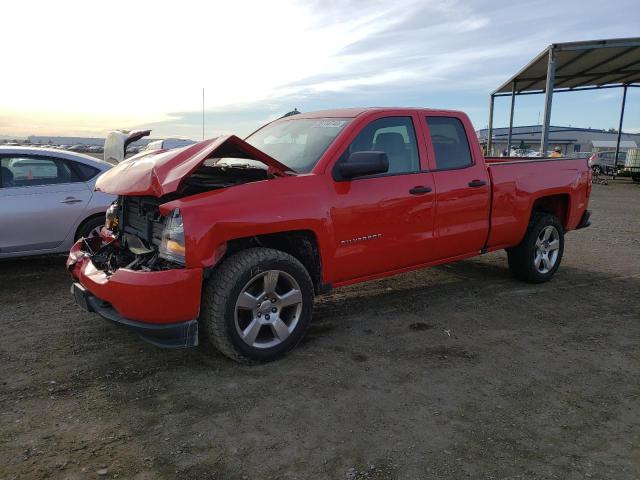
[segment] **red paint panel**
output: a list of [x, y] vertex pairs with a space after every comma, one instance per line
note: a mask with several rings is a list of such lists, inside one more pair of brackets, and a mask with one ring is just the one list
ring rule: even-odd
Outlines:
[[[196, 319], [199, 314], [202, 279], [202, 269], [182, 269], [148, 272], [134, 271], [121, 268], [110, 276], [97, 269], [88, 257], [82, 257], [72, 266], [71, 275], [95, 296], [110, 303], [119, 314], [127, 319], [154, 324], [174, 323]], [[71, 255], [77, 254], [80, 249], [79, 241], [72, 249]]]
[[218, 156], [233, 156], [258, 160], [271, 167], [275, 174], [284, 175], [288, 168], [276, 160], [252, 146], [236, 136], [230, 135], [207, 140], [184, 148], [145, 153], [122, 162], [99, 177], [96, 183], [96, 190], [117, 195], [146, 195], [159, 197], [176, 191], [183, 179], [192, 173], [208, 158]]
[[590, 183], [590, 173], [585, 159], [559, 159], [555, 160], [536, 160], [511, 162], [489, 163], [489, 170], [492, 178], [493, 194], [491, 228], [488, 245], [514, 245], [519, 243], [524, 236], [536, 200], [546, 197], [557, 195], [567, 198], [568, 215], [566, 220], [565, 230], [569, 231], [576, 227], [588, 205], [588, 190]]

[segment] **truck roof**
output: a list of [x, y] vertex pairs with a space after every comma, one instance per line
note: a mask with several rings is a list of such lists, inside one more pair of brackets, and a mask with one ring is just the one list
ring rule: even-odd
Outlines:
[[284, 119], [316, 118], [325, 117], [348, 118], [353, 118], [366, 113], [370, 113], [390, 111], [416, 111], [428, 113], [429, 112], [452, 113], [460, 113], [459, 111], [410, 107], [409, 107], [363, 107], [359, 108], [352, 108], [334, 109], [322, 110], [298, 114], [294, 116], [286, 117]]

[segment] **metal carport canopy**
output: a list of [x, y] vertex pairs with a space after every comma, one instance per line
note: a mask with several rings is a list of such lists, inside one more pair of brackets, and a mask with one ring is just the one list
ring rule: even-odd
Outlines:
[[629, 38], [598, 40], [551, 44], [515, 75], [491, 93], [488, 146], [490, 149], [493, 118], [493, 107], [495, 96], [511, 96], [510, 133], [513, 125], [513, 112], [516, 95], [545, 94], [545, 111], [541, 144], [541, 153], [546, 152], [548, 141], [548, 129], [550, 121], [552, 97], [554, 92], [576, 91], [618, 87], [624, 87], [623, 102], [620, 122], [619, 135], [621, 130], [627, 87], [640, 85], [640, 37]]

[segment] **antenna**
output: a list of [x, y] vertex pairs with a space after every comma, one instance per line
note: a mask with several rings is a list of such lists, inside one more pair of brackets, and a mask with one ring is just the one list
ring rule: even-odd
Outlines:
[[204, 130], [205, 126], [204, 121], [204, 108], [205, 90], [203, 86], [202, 91], [202, 140], [206, 139], [205, 138]]

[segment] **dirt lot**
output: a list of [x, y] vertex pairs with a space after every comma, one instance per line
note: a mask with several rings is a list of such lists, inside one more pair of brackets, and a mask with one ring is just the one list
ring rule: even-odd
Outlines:
[[356, 479], [472, 478], [477, 479], [585, 478], [632, 479], [640, 478], [640, 186], [627, 183], [593, 187], [593, 227], [568, 235], [562, 268], [551, 283], [532, 287], [509, 278], [504, 252], [350, 288], [318, 300], [313, 325], [306, 340], [288, 357], [275, 363], [247, 368], [200, 349], [167, 351], [145, 344], [135, 336], [77, 308], [72, 302], [61, 256], [0, 262], [0, 478]]

